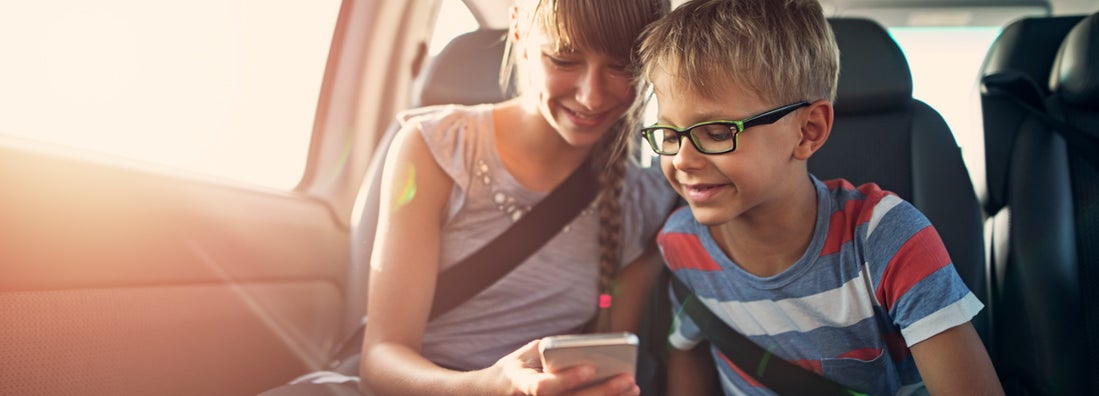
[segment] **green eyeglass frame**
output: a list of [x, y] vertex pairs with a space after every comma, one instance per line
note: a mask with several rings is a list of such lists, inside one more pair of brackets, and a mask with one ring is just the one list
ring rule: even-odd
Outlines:
[[[658, 125], [642, 128], [641, 133], [651, 148], [656, 154], [669, 156], [677, 154], [681, 150], [683, 137], [687, 137], [700, 153], [714, 155], [735, 151], [738, 146], [738, 135], [746, 129], [754, 126], [772, 124], [795, 110], [811, 105], [809, 101], [801, 101], [773, 109], [742, 120], [721, 120], [702, 122], [681, 129], [673, 126]], [[702, 137], [694, 132], [703, 133]]]

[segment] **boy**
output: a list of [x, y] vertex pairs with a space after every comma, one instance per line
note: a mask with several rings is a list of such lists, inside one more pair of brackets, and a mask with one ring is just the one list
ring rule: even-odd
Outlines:
[[[642, 75], [653, 83], [658, 104], [658, 125], [642, 130], [649, 146], [661, 156], [661, 166], [669, 183], [690, 205], [670, 216], [658, 239], [669, 268], [722, 320], [778, 357], [810, 369], [850, 389], [871, 394], [905, 394], [925, 390], [935, 394], [998, 394], [1003, 393], [987, 353], [969, 321], [983, 306], [960, 280], [936, 231], [917, 208], [870, 183], [856, 188], [843, 180], [822, 182], [807, 172], [807, 159], [824, 144], [830, 133], [838, 72], [838, 49], [817, 0], [691, 0], [648, 29], [641, 44]], [[772, 394], [749, 375], [756, 367], [737, 367], [717, 349], [706, 346], [697, 324], [680, 312], [670, 335], [669, 394], [708, 394], [715, 365], [726, 394]]]

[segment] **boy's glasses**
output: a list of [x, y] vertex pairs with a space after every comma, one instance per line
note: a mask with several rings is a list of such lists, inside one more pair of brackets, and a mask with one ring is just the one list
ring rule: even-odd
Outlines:
[[723, 120], [703, 122], [681, 129], [675, 127], [662, 125], [655, 125], [641, 129], [641, 133], [654, 152], [660, 155], [676, 155], [682, 146], [682, 137], [687, 137], [698, 151], [705, 154], [719, 154], [731, 152], [737, 149], [737, 139], [740, 133], [750, 127], [771, 124], [797, 109], [810, 105], [806, 100], [796, 103], [785, 105], [745, 119], [736, 121]]

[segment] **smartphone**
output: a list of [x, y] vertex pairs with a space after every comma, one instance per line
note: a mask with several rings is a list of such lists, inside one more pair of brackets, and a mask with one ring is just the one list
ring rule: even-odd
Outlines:
[[554, 372], [563, 370], [579, 364], [590, 364], [596, 368], [595, 379], [582, 387], [586, 387], [622, 373], [635, 374], [637, 357], [638, 338], [634, 334], [627, 332], [618, 333], [605, 333], [549, 336], [541, 340], [539, 349], [541, 356], [543, 370], [547, 372]]

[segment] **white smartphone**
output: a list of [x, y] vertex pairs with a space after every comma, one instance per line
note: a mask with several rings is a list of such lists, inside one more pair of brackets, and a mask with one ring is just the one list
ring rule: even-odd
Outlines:
[[596, 368], [595, 379], [583, 386], [594, 384], [616, 375], [623, 373], [635, 374], [636, 368], [638, 340], [637, 336], [627, 331], [617, 333], [605, 333], [549, 336], [542, 339], [539, 347], [544, 371], [551, 372], [560, 371], [579, 364], [590, 364]]

